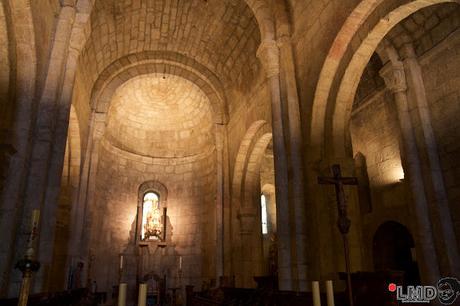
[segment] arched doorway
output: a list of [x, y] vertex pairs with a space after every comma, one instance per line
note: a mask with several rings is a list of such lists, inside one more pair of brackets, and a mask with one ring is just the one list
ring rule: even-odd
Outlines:
[[404, 272], [404, 277], [406, 285], [413, 285], [420, 284], [420, 279], [418, 267], [415, 256], [414, 249], [415, 246], [413, 238], [408, 229], [403, 225], [397, 222], [392, 221], [388, 221], [379, 226], [373, 238], [373, 253], [374, 269], [377, 271], [386, 271], [384, 270], [400, 271]]

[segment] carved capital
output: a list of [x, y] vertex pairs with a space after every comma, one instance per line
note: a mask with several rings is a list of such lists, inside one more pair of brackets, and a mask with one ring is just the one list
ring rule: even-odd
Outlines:
[[288, 35], [284, 35], [282, 36], [277, 39], [277, 44], [279, 48], [280, 46], [280, 48], [285, 45], [288, 45], [292, 43], [292, 40], [290, 36]]
[[64, 7], [75, 7], [76, 3], [76, 0], [61, 0], [61, 6]]
[[261, 62], [263, 66], [267, 76], [267, 78], [278, 75], [280, 73], [279, 52], [279, 48], [277, 42], [274, 40], [263, 40], [257, 52], [257, 56]]
[[405, 75], [404, 67], [402, 62], [398, 62], [390, 65], [385, 66], [380, 72], [381, 77], [383, 78], [388, 89], [390, 89], [394, 93], [407, 91], [407, 85]]

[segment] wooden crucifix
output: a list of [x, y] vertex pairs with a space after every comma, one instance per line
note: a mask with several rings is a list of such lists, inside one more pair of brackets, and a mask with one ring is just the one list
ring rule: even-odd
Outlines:
[[350, 271], [351, 273], [350, 260], [350, 256], [348, 240], [347, 235], [350, 228], [351, 222], [347, 215], [347, 205], [343, 185], [358, 185], [358, 180], [354, 177], [342, 177], [341, 170], [339, 165], [333, 165], [332, 168], [333, 177], [318, 177], [318, 183], [323, 184], [334, 185], [335, 187], [338, 211], [338, 219], [337, 224], [340, 232], [342, 236], [344, 248], [348, 290], [349, 300], [350, 306], [353, 306], [353, 297], [351, 280]]

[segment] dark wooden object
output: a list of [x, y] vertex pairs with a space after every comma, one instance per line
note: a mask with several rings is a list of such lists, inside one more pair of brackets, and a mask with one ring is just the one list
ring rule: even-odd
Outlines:
[[351, 222], [347, 215], [347, 205], [343, 185], [357, 185], [358, 183], [357, 178], [353, 177], [342, 177], [341, 170], [339, 165], [333, 165], [332, 168], [333, 177], [318, 177], [318, 184], [325, 184], [334, 185], [335, 187], [338, 211], [338, 219], [337, 224], [340, 232], [342, 236], [344, 248], [346, 269], [347, 275], [347, 285], [348, 289], [349, 301], [350, 306], [353, 306], [353, 298], [352, 285], [350, 277], [350, 256], [348, 239], [347, 235], [351, 226]]

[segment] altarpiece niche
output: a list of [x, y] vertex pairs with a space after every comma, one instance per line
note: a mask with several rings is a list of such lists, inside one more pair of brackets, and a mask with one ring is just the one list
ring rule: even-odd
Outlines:
[[142, 184], [139, 190], [138, 212], [137, 225], [137, 235], [136, 235], [138, 244], [161, 243], [166, 243], [166, 235], [167, 209], [166, 204], [167, 192], [165, 187], [161, 183], [152, 181]]

